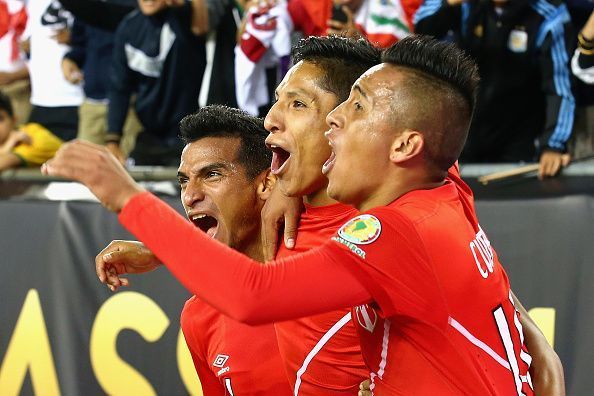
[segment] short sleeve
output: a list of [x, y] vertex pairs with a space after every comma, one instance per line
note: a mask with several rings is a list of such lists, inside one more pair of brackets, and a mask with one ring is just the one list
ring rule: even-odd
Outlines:
[[380, 208], [355, 217], [343, 225], [332, 239], [343, 249], [348, 250], [359, 259], [343, 262], [360, 279], [380, 308], [383, 317], [400, 315], [436, 323], [441, 323], [448, 318], [444, 299], [431, 263], [425, 250], [424, 243], [419, 236], [413, 223], [397, 211], [389, 208]]

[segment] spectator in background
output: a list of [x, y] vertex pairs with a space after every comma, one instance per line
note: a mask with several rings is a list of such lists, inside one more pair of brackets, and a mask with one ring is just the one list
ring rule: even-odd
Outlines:
[[568, 160], [566, 144], [571, 135], [574, 117], [575, 102], [571, 86], [568, 59], [573, 40], [571, 24], [566, 6], [557, 0], [493, 0], [489, 1], [467, 0], [426, 0], [415, 15], [415, 32], [445, 38], [451, 30], [455, 39], [478, 63], [481, 79], [477, 105], [466, 146], [461, 158], [464, 162], [511, 162], [540, 160], [539, 177], [554, 176]]
[[24, 1], [20, 0], [0, 0], [0, 23], [3, 27], [2, 35], [0, 35], [0, 90], [6, 94], [10, 98], [14, 108], [15, 117], [19, 123], [23, 123], [27, 121], [31, 110], [29, 74], [25, 61], [25, 57], [20, 48], [20, 43], [21, 37], [25, 29], [27, 21], [27, 15]]
[[[71, 51], [67, 52], [62, 61], [62, 68], [65, 78], [73, 84], [82, 84], [86, 98], [79, 108], [79, 117], [78, 138], [98, 144], [105, 144], [107, 133], [107, 119], [108, 103], [107, 94], [110, 80], [106, 77], [110, 71], [112, 58], [114, 38], [113, 32], [89, 25], [76, 18], [71, 31]], [[132, 111], [130, 111], [123, 130], [123, 136], [120, 146], [124, 155], [128, 155], [132, 148], [137, 135], [142, 129]]]
[[[295, 26], [295, 30], [302, 31], [305, 36], [321, 36], [331, 34], [353, 36], [361, 35], [376, 45], [385, 48], [411, 33], [413, 29], [412, 18], [422, 1], [417, 0], [289, 0], [288, 9]], [[335, 5], [342, 13], [333, 10]]]
[[[281, 80], [289, 67], [288, 56], [291, 44], [291, 35], [293, 31], [301, 32], [305, 36], [324, 36], [330, 34], [352, 37], [363, 36], [377, 46], [387, 47], [409, 34], [412, 30], [412, 17], [422, 0], [267, 0], [263, 1], [253, 0], [246, 3], [246, 13], [236, 52], [236, 68], [235, 73], [237, 102], [239, 107], [254, 115], [267, 111], [267, 106], [271, 101], [268, 87], [271, 85], [270, 73], [266, 74], [266, 69], [280, 64], [277, 80]], [[272, 81], [275, 87], [278, 81]]]
[[136, 93], [135, 109], [143, 128], [131, 156], [137, 165], [177, 165], [182, 146], [177, 137], [178, 124], [182, 117], [196, 110], [206, 61], [204, 34], [216, 27], [227, 3], [222, 0], [195, 0], [190, 3], [183, 0], [138, 0], [139, 10], [134, 11], [125, 18], [116, 31], [109, 98], [107, 146], [120, 160], [124, 160], [120, 146], [121, 135], [131, 96]]
[[91, 26], [115, 33], [115, 31], [124, 17], [135, 9], [137, 5], [137, 0], [60, 0], [63, 7], [72, 13], [79, 20]]
[[590, 15], [587, 21], [578, 35], [578, 47], [575, 52], [571, 64], [573, 73], [579, 80], [587, 85], [581, 90], [582, 96], [582, 106], [576, 119], [575, 138], [573, 150], [573, 155], [578, 158], [590, 156], [594, 154], [594, 85], [594, 48], [594, 10]]
[[7, 95], [0, 93], [0, 172], [11, 168], [40, 166], [48, 160], [52, 158], [62, 143], [61, 139], [54, 135], [44, 127], [38, 124], [30, 123], [24, 125], [16, 129], [17, 124], [10, 99]]
[[69, 33], [73, 20], [72, 14], [65, 10], [58, 0], [34, 0], [27, 3], [27, 9], [29, 17], [26, 31], [29, 35], [30, 47], [30, 59], [28, 64], [31, 82], [31, 102], [33, 106], [29, 121], [42, 125], [64, 141], [73, 139], [77, 136], [78, 122], [78, 108], [83, 101], [83, 93], [81, 87], [66, 80], [61, 69], [61, 64], [64, 54], [69, 51]]

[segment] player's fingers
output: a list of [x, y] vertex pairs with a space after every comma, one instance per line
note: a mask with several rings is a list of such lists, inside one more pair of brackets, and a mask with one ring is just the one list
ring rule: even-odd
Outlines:
[[368, 379], [366, 380], [361, 382], [359, 386], [359, 389], [362, 391], [369, 391], [370, 389], [370, 380]]
[[119, 247], [118, 241], [112, 241], [107, 247], [103, 249], [100, 253], [96, 255], [95, 260], [96, 273], [100, 281], [104, 283], [106, 282], [107, 278], [106, 268], [113, 263], [112, 256], [109, 254], [120, 250], [120, 245]]
[[269, 261], [273, 260], [275, 256], [278, 242], [278, 223], [264, 220], [262, 222], [262, 231], [261, 229], [263, 251], [264, 255], [264, 260]]
[[571, 155], [569, 154], [564, 154], [562, 157], [562, 166], [564, 167], [568, 166], [571, 161]]
[[129, 286], [130, 284], [129, 280], [126, 278], [124, 278], [120, 277], [119, 279], [121, 286]]
[[107, 270], [107, 283], [113, 286], [119, 286], [122, 284], [121, 283], [120, 279], [116, 270], [113, 266], [109, 266]]
[[293, 249], [295, 245], [295, 239], [296, 241], [298, 227], [299, 215], [298, 213], [292, 213], [290, 212], [285, 215], [284, 232], [284, 238], [285, 246], [289, 249]]
[[100, 255], [99, 255], [95, 257], [95, 262], [96, 276], [97, 274], [99, 280], [103, 283], [105, 283], [107, 279], [107, 274], [105, 269], [106, 263], [105, 263]]
[[274, 231], [274, 228], [269, 228], [267, 232], [268, 235], [264, 242], [263, 241], [264, 257], [265, 261], [272, 261], [275, 257], [278, 244], [278, 231]]

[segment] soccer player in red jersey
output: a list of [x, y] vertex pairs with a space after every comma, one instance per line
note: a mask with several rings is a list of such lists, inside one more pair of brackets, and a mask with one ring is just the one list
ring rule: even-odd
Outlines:
[[[273, 152], [271, 171], [279, 178], [270, 201], [274, 202], [280, 192], [287, 196], [303, 199], [305, 210], [300, 218], [298, 234], [293, 251], [281, 247], [276, 258], [283, 258], [312, 249], [325, 241], [346, 221], [357, 213], [355, 208], [338, 202], [329, 197], [326, 192], [327, 178], [321, 173], [321, 168], [331, 151], [324, 136], [327, 126], [325, 119], [329, 112], [348, 97], [351, 86], [364, 71], [380, 62], [380, 51], [364, 40], [355, 40], [336, 37], [311, 37], [300, 42], [292, 51], [294, 64], [275, 91], [276, 101], [266, 116], [265, 127], [270, 133], [266, 142]], [[316, 315], [275, 323], [279, 346], [294, 393], [301, 396], [332, 395], [352, 395], [357, 393], [360, 382], [370, 375], [364, 363], [356, 330], [352, 323], [350, 309], [340, 309]]]
[[[108, 208], [120, 212], [120, 220], [153, 250], [188, 288], [207, 298], [210, 303], [235, 318], [250, 323], [275, 321], [323, 312], [343, 306], [366, 306], [357, 312], [364, 355], [378, 394], [531, 394], [528, 370], [530, 357], [524, 350], [522, 332], [511, 300], [508, 280], [486, 236], [478, 226], [467, 187], [448, 171], [462, 148], [473, 105], [474, 67], [453, 46], [424, 38], [404, 39], [385, 54], [387, 62], [365, 74], [355, 86], [349, 99], [328, 117], [332, 130], [329, 137], [335, 151], [325, 166], [330, 178], [328, 193], [366, 212], [343, 226], [331, 242], [305, 254], [279, 260], [275, 265], [263, 266], [206, 238], [179, 218], [176, 213], [132, 182], [120, 165], [100, 147], [82, 143], [68, 144], [44, 170], [84, 182]], [[198, 245], [202, 249], [199, 259], [191, 253]], [[221, 264], [213, 268], [207, 264], [214, 260]], [[220, 289], [231, 284], [224, 294]]]
[[[276, 196], [281, 191], [285, 194], [303, 199], [306, 209], [300, 219], [299, 236], [293, 251], [281, 248], [279, 258], [306, 251], [323, 243], [334, 234], [342, 224], [358, 213], [356, 209], [329, 198], [326, 192], [327, 178], [321, 173], [321, 168], [331, 151], [324, 136], [327, 126], [325, 118], [330, 111], [347, 98], [352, 84], [364, 71], [380, 62], [380, 51], [364, 40], [354, 40], [336, 37], [312, 37], [301, 42], [293, 51], [294, 65], [276, 90], [277, 100], [266, 118], [265, 125], [271, 132], [267, 140], [273, 151], [272, 171], [278, 178]], [[357, 392], [360, 382], [369, 377], [369, 372], [364, 363], [356, 330], [352, 324], [350, 308], [345, 308], [316, 315], [275, 323], [279, 348], [294, 395], [352, 395]], [[131, 263], [138, 269], [139, 263]], [[283, 160], [283, 169], [278, 165]], [[99, 254], [99, 266], [102, 259]]]
[[[184, 118], [180, 124], [180, 135], [185, 144], [178, 173], [182, 204], [191, 223], [211, 237], [257, 261], [264, 261], [260, 238], [260, 212], [276, 178], [270, 174], [269, 167], [271, 155], [264, 145], [266, 134], [261, 120], [236, 109], [219, 106], [208, 106]], [[273, 325], [248, 326], [226, 316], [193, 295], [186, 303], [181, 314], [181, 326], [203, 389], [204, 396], [247, 395], [291, 395], [291, 391], [280, 355]], [[115, 240], [97, 256], [97, 262], [107, 262], [133, 273], [148, 272], [161, 264], [141, 243]]]

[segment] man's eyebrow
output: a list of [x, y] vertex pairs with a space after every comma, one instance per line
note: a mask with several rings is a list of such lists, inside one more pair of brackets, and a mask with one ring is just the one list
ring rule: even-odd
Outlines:
[[198, 169], [195, 173], [199, 175], [203, 175], [211, 171], [219, 169], [227, 169], [229, 168], [229, 164], [225, 162], [214, 162], [216, 163], [211, 163], [204, 166]]
[[[284, 94], [289, 98], [292, 98], [298, 96], [302, 96], [306, 97], [310, 99], [313, 99], [313, 95], [310, 94], [303, 90], [299, 89], [294, 89], [296, 90], [289, 91]], [[275, 90], [275, 97], [278, 98], [278, 92], [279, 91]]]
[[367, 100], [369, 100], [366, 93], [364, 91], [360, 86], [359, 84], [354, 84], [353, 86], [353, 90], [355, 90], [359, 92], [361, 96]]
[[[213, 170], [223, 169], [225, 170], [230, 168], [229, 164], [225, 162], [214, 162], [216, 163], [211, 163], [190, 172], [197, 175], [202, 176]], [[177, 173], [177, 177], [188, 177], [186, 173], [182, 171], [178, 171]]]

